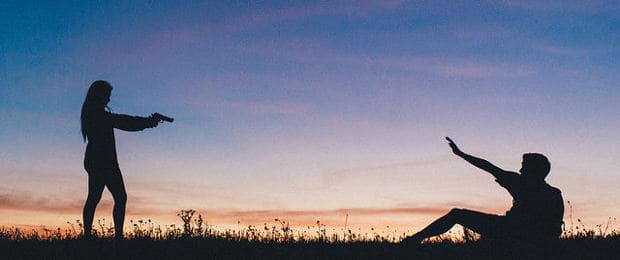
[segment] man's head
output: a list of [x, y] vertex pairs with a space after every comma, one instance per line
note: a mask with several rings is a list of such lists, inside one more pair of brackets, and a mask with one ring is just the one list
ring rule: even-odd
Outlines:
[[523, 155], [522, 167], [520, 170], [521, 176], [527, 176], [528, 178], [532, 178], [542, 180], [549, 174], [550, 170], [550, 163], [547, 158], [543, 155], [538, 153], [527, 153]]

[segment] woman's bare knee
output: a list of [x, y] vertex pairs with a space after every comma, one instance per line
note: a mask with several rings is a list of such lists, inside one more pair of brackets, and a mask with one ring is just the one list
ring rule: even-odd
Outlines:
[[88, 194], [85, 204], [89, 206], [96, 206], [100, 201], [102, 196], [100, 195], [102, 194]]

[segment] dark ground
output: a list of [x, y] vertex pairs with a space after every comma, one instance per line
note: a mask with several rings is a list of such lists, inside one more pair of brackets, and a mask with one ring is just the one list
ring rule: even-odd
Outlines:
[[230, 241], [222, 239], [180, 239], [167, 240], [135, 239], [118, 241], [110, 239], [84, 240], [70, 239], [50, 241], [40, 240], [0, 240], [0, 259], [620, 259], [620, 238], [596, 239], [585, 238], [561, 240], [550, 246], [518, 246], [494, 242], [444, 243], [425, 244], [417, 247], [409, 247], [398, 244], [373, 242], [335, 243], [312, 242], [308, 243], [267, 243], [240, 241]]

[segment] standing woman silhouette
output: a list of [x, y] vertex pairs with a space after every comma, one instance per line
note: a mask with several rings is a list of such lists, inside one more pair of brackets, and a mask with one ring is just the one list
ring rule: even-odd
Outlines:
[[83, 211], [84, 235], [90, 238], [95, 209], [101, 198], [104, 187], [108, 188], [114, 199], [113, 217], [115, 228], [115, 238], [122, 238], [127, 196], [117, 158], [114, 133], [114, 128], [129, 131], [137, 131], [158, 126], [159, 120], [153, 117], [138, 117], [111, 113], [107, 105], [110, 100], [112, 86], [106, 81], [99, 80], [92, 83], [88, 90], [81, 112], [81, 130], [84, 141], [87, 142], [84, 160], [84, 167], [88, 174], [88, 194]]

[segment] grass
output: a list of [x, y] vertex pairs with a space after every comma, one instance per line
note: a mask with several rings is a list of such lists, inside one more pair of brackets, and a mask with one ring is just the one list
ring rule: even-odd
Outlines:
[[303, 230], [293, 230], [285, 220], [274, 219], [275, 225], [259, 227], [249, 226], [239, 230], [217, 230], [206, 224], [201, 215], [195, 216], [195, 210], [182, 210], [178, 215], [183, 222], [182, 226], [171, 225], [162, 227], [148, 220], [129, 221], [131, 232], [126, 232], [124, 240], [113, 240], [113, 227], [107, 227], [104, 221], [99, 221], [95, 233], [96, 239], [81, 239], [82, 227], [81, 222], [69, 223], [69, 228], [26, 232], [17, 228], [0, 228], [0, 252], [3, 259], [183, 259], [614, 259], [620, 255], [620, 233], [610, 229], [611, 218], [607, 225], [596, 225], [597, 230], [588, 229], [578, 218], [577, 225], [566, 230], [560, 240], [543, 246], [505, 241], [482, 241], [466, 229], [462, 234], [434, 238], [419, 246], [404, 246], [398, 243], [404, 235], [355, 234], [351, 230], [329, 234], [325, 226], [317, 220], [316, 226]]

